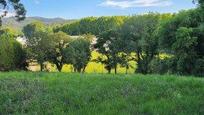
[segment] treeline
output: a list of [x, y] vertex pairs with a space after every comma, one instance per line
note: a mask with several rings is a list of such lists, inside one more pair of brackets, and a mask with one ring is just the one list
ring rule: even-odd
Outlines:
[[24, 70], [26, 70], [31, 63], [37, 63], [40, 65], [41, 71], [47, 71], [45, 66], [46, 62], [49, 62], [53, 64], [57, 67], [58, 71], [61, 71], [64, 64], [69, 64], [73, 65], [75, 72], [83, 72], [91, 57], [91, 47], [90, 49], [92, 39], [93, 37], [92, 35], [88, 35], [78, 36], [74, 38], [72, 38], [66, 34], [62, 32], [53, 33], [51, 28], [46, 28], [46, 27], [43, 23], [39, 22], [34, 22], [24, 27], [23, 32], [26, 40], [21, 39], [20, 44], [15, 37], [19, 36], [12, 33], [14, 32], [9, 30], [11, 29], [4, 29], [0, 31], [2, 33], [0, 37], [0, 71]]
[[[26, 68], [19, 65], [26, 66], [25, 61], [25, 56], [27, 64], [28, 62], [37, 61], [41, 66], [41, 71], [43, 71], [44, 66], [44, 62], [49, 62], [55, 64], [58, 70], [61, 71], [64, 64], [71, 64], [76, 72], [84, 72], [87, 65], [90, 61], [98, 62], [104, 64], [106, 70], [110, 73], [114, 69], [116, 74], [118, 66], [119, 64], [127, 69], [131, 68], [130, 61], [135, 61], [137, 65], [135, 73], [150, 74], [154, 73], [159, 74], [170, 74], [189, 75], [204, 76], [204, 10], [202, 0], [200, 0], [200, 6], [195, 9], [180, 12], [176, 14], [166, 14], [150, 13], [142, 15], [128, 16], [98, 17], [100, 18], [93, 17], [85, 18], [70, 24], [66, 24], [55, 28], [47, 27], [39, 22], [32, 23], [24, 27], [23, 32], [26, 39], [26, 46], [19, 48], [20, 49], [17, 54], [24, 54], [17, 59], [12, 58], [8, 65], [7, 58], [3, 58], [7, 61], [1, 61], [0, 66], [1, 70], [9, 70], [15, 68]], [[0, 50], [0, 56], [3, 56], [15, 57], [16, 53], [11, 52], [7, 47], [3, 47], [8, 50]], [[101, 54], [96, 60], [91, 60], [91, 53], [94, 49]], [[8, 32], [3, 33], [0, 40], [5, 40], [3, 35], [8, 36]], [[16, 47], [15, 42], [9, 42], [12, 47]], [[10, 39], [5, 39], [8, 41], [14, 37], [9, 36]], [[14, 54], [13, 56], [9, 56], [8, 53]], [[24, 53], [18, 53], [21, 52], [26, 52], [26, 57]], [[78, 36], [76, 37], [70, 37], [72, 36]]]
[[[143, 15], [139, 15], [128, 17], [102, 17], [96, 18], [92, 17], [83, 19], [77, 22], [70, 24], [54, 29], [56, 31], [62, 31], [70, 35], [87, 34], [87, 33], [96, 35], [97, 39], [96, 44], [92, 45], [99, 53], [103, 54], [106, 58], [99, 57], [96, 61], [102, 63], [106, 65], [105, 68], [110, 72], [113, 68], [117, 73], [117, 65], [120, 64], [129, 69], [129, 63], [132, 59], [137, 62], [137, 67], [136, 72], [146, 74], [156, 73], [161, 74], [166, 74], [164, 73], [187, 75], [194, 75], [203, 76], [204, 70], [204, 34], [203, 11], [202, 7], [198, 7], [200, 8], [184, 11], [182, 11], [177, 14], [163, 14], [151, 13]], [[163, 54], [167, 55], [162, 57]]]

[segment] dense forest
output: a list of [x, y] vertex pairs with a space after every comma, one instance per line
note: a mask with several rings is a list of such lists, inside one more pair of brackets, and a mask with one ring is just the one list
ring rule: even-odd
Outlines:
[[[65, 64], [69, 64], [73, 66], [75, 72], [84, 72], [88, 63], [92, 61], [103, 64], [109, 74], [114, 68], [114, 72], [117, 73], [118, 64], [128, 69], [132, 65], [128, 62], [132, 61], [136, 62], [137, 69], [136, 67], [135, 73], [149, 74], [170, 74], [187, 75], [204, 76], [204, 0], [200, 0], [197, 8], [189, 10], [184, 10], [174, 14], [168, 14], [150, 13], [141, 15], [125, 16], [95, 17], [88, 17], [68, 24], [49, 26], [40, 22], [33, 22], [23, 27], [22, 32], [17, 32], [11, 28], [1, 28], [0, 33], [0, 71], [6, 71], [27, 70], [29, 63], [36, 62], [40, 65], [42, 71], [44, 71], [44, 63], [47, 62], [54, 64], [59, 72], [60, 72]], [[18, 20], [23, 20], [25, 15], [23, 7], [17, 3], [14, 3], [14, 8], [16, 8], [19, 14], [17, 17]], [[91, 60], [91, 51], [96, 51], [101, 54], [97, 59]], [[22, 44], [17, 41], [16, 37], [23, 37], [25, 40], [25, 44]]]

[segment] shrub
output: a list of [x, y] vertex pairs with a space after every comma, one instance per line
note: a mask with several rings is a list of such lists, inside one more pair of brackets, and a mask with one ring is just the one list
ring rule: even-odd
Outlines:
[[194, 65], [196, 65], [194, 69], [194, 75], [204, 77], [204, 58], [200, 59], [197, 59], [196, 64]]
[[168, 73], [169, 69], [169, 65], [168, 62], [169, 64], [169, 59], [165, 58], [167, 59], [162, 59], [156, 58], [152, 60], [149, 65], [149, 70], [150, 72], [149, 73], [163, 74]]
[[0, 35], [0, 71], [5, 71], [12, 70], [23, 69], [21, 68], [25, 69], [27, 64], [26, 63], [26, 56], [25, 52], [22, 47], [21, 44], [16, 41], [12, 35], [8, 33], [3, 33], [5, 34]]

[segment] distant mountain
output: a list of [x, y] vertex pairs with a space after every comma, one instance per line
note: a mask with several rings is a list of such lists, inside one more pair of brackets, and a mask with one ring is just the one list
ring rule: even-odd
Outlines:
[[28, 17], [24, 20], [19, 22], [16, 21], [14, 17], [9, 17], [11, 18], [3, 18], [3, 26], [7, 26], [12, 27], [17, 29], [21, 29], [26, 25], [35, 21], [40, 21], [47, 25], [62, 24], [66, 23], [70, 23], [76, 20], [68, 20], [60, 18], [52, 18], [36, 17]]

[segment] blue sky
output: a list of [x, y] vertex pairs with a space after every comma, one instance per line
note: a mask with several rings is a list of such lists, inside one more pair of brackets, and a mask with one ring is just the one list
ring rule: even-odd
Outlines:
[[183, 9], [188, 9], [196, 7], [194, 6], [196, 5], [192, 4], [192, 0], [21, 0], [21, 1], [25, 6], [27, 10], [27, 16], [39, 16], [43, 17], [52, 18], [59, 17], [69, 19], [77, 19], [90, 16], [102, 16], [123, 15], [129, 15], [140, 14], [150, 12], [157, 12], [164, 13], [169, 12], [174, 13], [172, 12], [177, 12]]

